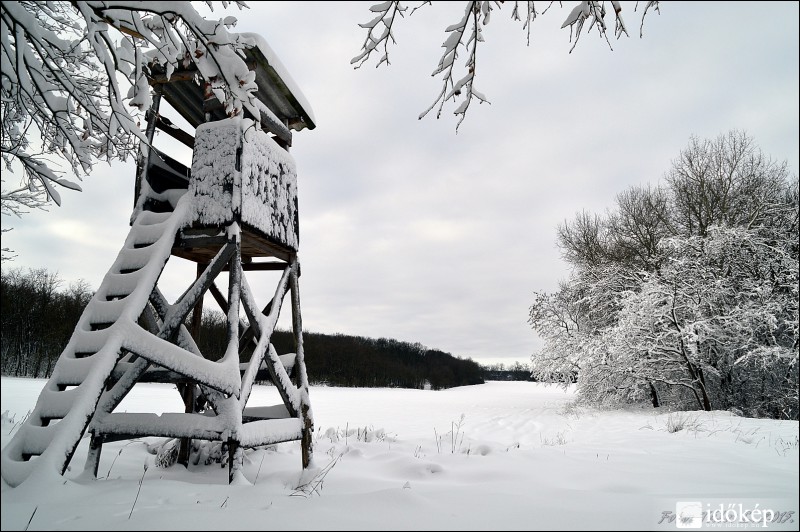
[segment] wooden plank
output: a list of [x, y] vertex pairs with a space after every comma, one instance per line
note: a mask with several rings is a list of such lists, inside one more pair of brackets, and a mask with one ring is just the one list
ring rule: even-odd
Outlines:
[[[114, 441], [111, 439], [130, 439], [144, 437], [162, 437], [181, 438], [185, 437], [221, 441], [221, 435], [229, 428], [223, 418], [206, 416], [202, 414], [170, 413], [157, 414], [153, 413], [111, 413], [98, 422], [95, 427], [96, 433], [106, 441]], [[193, 422], [187, 424], [187, 418]], [[147, 426], [144, 432], [141, 428]]]
[[284, 404], [278, 404], [280, 405], [249, 407], [245, 407], [242, 415], [243, 423], [262, 420], [281, 419], [287, 419], [291, 417]]
[[296, 252], [290, 248], [271, 242], [263, 236], [257, 233], [255, 229], [245, 225], [242, 231], [242, 257], [273, 257], [290, 263], [296, 254]]
[[249, 263], [243, 263], [241, 266], [243, 271], [283, 271], [290, 265], [284, 262], [251, 262]]

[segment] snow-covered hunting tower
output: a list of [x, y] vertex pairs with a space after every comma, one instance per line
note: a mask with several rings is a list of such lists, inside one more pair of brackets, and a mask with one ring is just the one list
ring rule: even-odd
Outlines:
[[[91, 439], [84, 474], [96, 476], [103, 442], [150, 436], [173, 438], [178, 461], [187, 465], [192, 459], [192, 440], [216, 441], [227, 451], [230, 481], [242, 465], [243, 448], [300, 440], [303, 468], [311, 461], [313, 424], [304, 359], [298, 278], [300, 273], [297, 255], [299, 239], [295, 161], [288, 152], [294, 131], [315, 127], [312, 109], [263, 38], [248, 34], [258, 44], [247, 51], [247, 65], [255, 74], [259, 116], [226, 117], [225, 109], [208, 88], [196, 83], [197, 71], [192, 69], [149, 77], [154, 96], [146, 131], [150, 146], [142, 145], [137, 166], [136, 194], [130, 232], [118, 256], [87, 307], [29, 417], [2, 453], [2, 477], [14, 487], [33, 475], [63, 475], [86, 432]], [[141, 380], [175, 383], [185, 408], [183, 412], [157, 414], [115, 411], [130, 390]], [[205, 292], [209, 292], [227, 315], [227, 347], [224, 353], [202, 353], [196, 343]], [[197, 271], [178, 300], [169, 303], [157, 283], [171, 255], [197, 263]], [[279, 354], [270, 341], [286, 294], [290, 302], [296, 352]], [[191, 170], [152, 146], [156, 128], [193, 149]], [[280, 404], [255, 406], [247, 403], [256, 379], [271, 379], [280, 396]], [[278, 279], [275, 291], [265, 295], [265, 305], [259, 305], [246, 277], [268, 271]], [[157, 112], [164, 99], [196, 130], [194, 136], [175, 127]], [[227, 276], [227, 294], [223, 294], [215, 280]], [[239, 318], [243, 308], [247, 322]]]

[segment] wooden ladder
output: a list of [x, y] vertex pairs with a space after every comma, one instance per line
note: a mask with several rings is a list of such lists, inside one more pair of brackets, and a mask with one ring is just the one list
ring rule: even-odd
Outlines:
[[[229, 480], [233, 480], [242, 463], [242, 448], [301, 440], [303, 468], [311, 464], [313, 420], [308, 395], [308, 383], [304, 362], [298, 286], [299, 266], [295, 257], [286, 264], [272, 300], [264, 311], [259, 311], [242, 268], [239, 230], [236, 223], [220, 231], [226, 236], [215, 257], [175, 303], [169, 304], [156, 284], [192, 208], [187, 197], [181, 198], [172, 212], [141, 211], [135, 219], [121, 252], [83, 313], [67, 347], [63, 351], [30, 416], [2, 452], [2, 476], [10, 486], [17, 486], [35, 473], [63, 475], [87, 429], [92, 435], [84, 472], [96, 476], [103, 442], [147, 436], [224, 441], [229, 451]], [[189, 399], [185, 413], [116, 413], [115, 409], [151, 365], [189, 380], [193, 384], [184, 388], [193, 394], [196, 388], [214, 415], [191, 408], [197, 393]], [[228, 298], [228, 349], [219, 361], [204, 359], [183, 321], [225, 268], [230, 272]], [[270, 342], [285, 294], [290, 293], [296, 353], [280, 357]], [[266, 369], [280, 394], [283, 405], [245, 410], [259, 369]], [[249, 362], [239, 366], [240, 339], [256, 343]], [[251, 325], [240, 331], [239, 309], [243, 307]], [[290, 378], [286, 366], [294, 367], [294, 379]]]

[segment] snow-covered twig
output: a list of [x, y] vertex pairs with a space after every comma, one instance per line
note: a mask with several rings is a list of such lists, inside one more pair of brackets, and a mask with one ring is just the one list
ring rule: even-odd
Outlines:
[[139, 481], [136, 497], [133, 503], [128, 519], [130, 519], [134, 510], [134, 508], [139, 496], [145, 475], [148, 469], [148, 463], [146, 459], [143, 468], [143, 472], [142, 476]]
[[344, 455], [347, 451], [344, 451], [337, 456], [328, 464], [316, 473], [311, 479], [304, 483], [298, 485], [291, 494], [290, 496], [299, 496], [308, 497], [314, 494], [321, 495], [321, 491], [326, 476]]

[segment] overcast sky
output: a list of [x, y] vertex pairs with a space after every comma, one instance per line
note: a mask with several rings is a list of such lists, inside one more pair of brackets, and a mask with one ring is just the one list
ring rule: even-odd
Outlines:
[[[390, 52], [391, 65], [374, 68], [374, 61], [355, 71], [350, 64], [366, 36], [356, 24], [370, 20], [369, 3], [255, 2], [244, 12], [217, 9], [216, 16], [237, 15], [237, 30], [259, 32], [277, 53], [313, 107], [318, 128], [295, 133], [291, 152], [297, 161], [300, 210], [303, 324], [308, 331], [393, 338], [422, 344], [484, 363], [526, 361], [540, 344], [526, 321], [533, 291], [552, 291], [569, 272], [555, 245], [556, 225], [582, 209], [601, 213], [613, 205], [615, 195], [631, 185], [657, 184], [692, 135], [710, 139], [731, 129], [744, 129], [767, 154], [798, 171], [798, 2], [664, 2], [660, 14], [649, 12], [639, 39], [640, 14], [622, 2], [630, 37], [611, 41], [613, 51], [594, 33], [586, 35], [570, 55], [569, 31], [558, 29], [574, 3], [557, 4], [534, 22], [530, 47], [521, 23], [510, 20], [511, 2], [494, 12], [479, 50], [476, 86], [492, 103], [472, 106], [457, 134], [452, 113], [418, 120], [440, 90], [440, 79], [430, 77], [440, 57], [445, 27], [458, 21], [464, 11], [461, 3], [435, 3], [400, 21], [394, 32], [398, 43]], [[134, 168], [131, 162], [97, 166], [82, 182], [83, 192], [62, 191], [62, 206], [16, 218], [4, 217], [3, 247], [12, 247], [18, 256], [7, 267], [47, 267], [68, 282], [83, 278], [96, 289], [124, 243], [132, 202]], [[160, 284], [170, 298], [178, 297], [194, 276], [194, 267], [173, 257]], [[274, 292], [274, 280], [247, 276], [264, 300]]]

